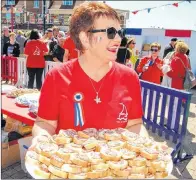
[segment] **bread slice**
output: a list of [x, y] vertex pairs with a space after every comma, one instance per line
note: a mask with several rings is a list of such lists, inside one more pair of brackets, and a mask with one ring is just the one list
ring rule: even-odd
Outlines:
[[61, 169], [62, 170], [68, 173], [78, 174], [82, 173], [82, 166], [75, 165], [69, 164], [64, 164]]
[[120, 153], [121, 152], [113, 149], [108, 149], [104, 148], [102, 149], [101, 149], [100, 153], [102, 158], [106, 161], [119, 161], [121, 158], [122, 154]]
[[35, 175], [40, 177], [40, 179], [49, 179], [51, 173], [49, 171], [47, 166], [43, 164], [41, 164], [34, 169], [34, 173]]
[[67, 172], [64, 171], [60, 168], [56, 167], [52, 165], [49, 165], [48, 169], [53, 175], [63, 178], [67, 178], [68, 175]]
[[38, 158], [39, 162], [40, 162], [46, 165], [47, 166], [51, 165], [50, 164], [50, 158], [47, 157], [40, 154], [39, 154]]
[[35, 150], [37, 153], [47, 157], [50, 158], [52, 154], [56, 153], [58, 149], [58, 145], [57, 145], [53, 143], [48, 143], [42, 142], [44, 143], [38, 143], [35, 148]]
[[64, 160], [55, 154], [53, 154], [50, 159], [51, 166], [52, 165], [56, 167], [61, 168], [64, 163]]
[[27, 151], [25, 158], [25, 162], [30, 165], [35, 165], [35, 166], [39, 165], [38, 155], [39, 156], [35, 151]]
[[127, 168], [128, 166], [128, 162], [126, 160], [122, 159], [119, 161], [109, 161], [107, 162], [110, 168], [110, 169], [117, 170], [122, 170]]
[[87, 173], [83, 173], [77, 174], [69, 173], [68, 178], [71, 179], [87, 179]]
[[82, 154], [74, 154], [70, 157], [70, 161], [75, 164], [79, 166], [86, 167], [88, 167], [89, 163], [90, 163], [89, 160], [88, 156], [86, 154], [80, 153]]

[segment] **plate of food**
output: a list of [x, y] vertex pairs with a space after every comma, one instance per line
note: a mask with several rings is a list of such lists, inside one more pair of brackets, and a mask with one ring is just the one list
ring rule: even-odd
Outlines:
[[34, 103], [34, 104], [38, 103], [40, 95], [40, 92], [36, 92], [38, 93], [22, 94], [24, 95], [19, 96], [15, 99], [16, 105], [23, 107], [29, 107], [30, 104]]
[[166, 178], [171, 174], [173, 167], [171, 156], [162, 149], [159, 143], [156, 142], [149, 138], [142, 137], [125, 129], [120, 128], [111, 130], [105, 129], [97, 130], [93, 128], [89, 128], [82, 131], [77, 132], [71, 129], [65, 130], [60, 130], [58, 134], [49, 139], [44, 136], [39, 140], [34, 149], [27, 152], [25, 159], [25, 165], [27, 170], [32, 177], [36, 179], [99, 179], [121, 179], [119, 178], [128, 179], [161, 179]]
[[3, 84], [2, 87], [1, 95], [2, 94], [6, 94], [12, 91], [12, 90], [16, 90], [18, 88], [12, 85], [7, 84]]

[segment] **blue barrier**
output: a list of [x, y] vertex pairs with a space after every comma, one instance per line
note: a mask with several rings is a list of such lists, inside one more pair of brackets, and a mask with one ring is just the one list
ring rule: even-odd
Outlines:
[[[148, 130], [151, 128], [153, 133], [157, 132], [159, 136], [171, 141], [176, 144], [175, 148], [171, 154], [174, 163], [193, 157], [192, 154], [188, 154], [187, 149], [184, 144], [185, 137], [187, 129], [187, 124], [192, 93], [178, 90], [161, 86], [156, 84], [147, 82], [142, 80], [140, 80], [142, 90], [142, 94], [143, 116], [143, 122]], [[184, 152], [185, 152], [185, 157], [182, 157]]]

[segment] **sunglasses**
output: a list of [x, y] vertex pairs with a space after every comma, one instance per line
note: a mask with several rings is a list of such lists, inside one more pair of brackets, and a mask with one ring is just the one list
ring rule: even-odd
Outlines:
[[158, 52], [158, 49], [151, 49], [152, 52]]
[[134, 43], [130, 43], [134, 45], [137, 43], [133, 42]]
[[108, 39], [114, 39], [117, 33], [122, 39], [125, 35], [124, 30], [123, 29], [119, 30], [117, 30], [113, 27], [109, 27], [111, 28], [103, 29], [96, 29], [90, 30], [87, 32], [95, 33], [102, 32], [106, 32], [107, 34]]

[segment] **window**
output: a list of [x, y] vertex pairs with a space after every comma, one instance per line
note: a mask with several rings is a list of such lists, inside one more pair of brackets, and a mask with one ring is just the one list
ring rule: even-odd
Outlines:
[[15, 0], [6, 0], [6, 5], [15, 5]]
[[39, 0], [34, 0], [34, 8], [39, 8]]
[[66, 5], [71, 6], [73, 5], [73, 0], [63, 0], [62, 3], [62, 5]]

